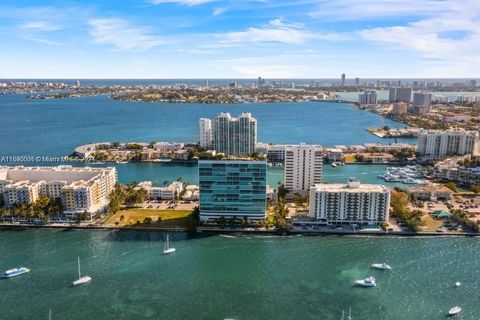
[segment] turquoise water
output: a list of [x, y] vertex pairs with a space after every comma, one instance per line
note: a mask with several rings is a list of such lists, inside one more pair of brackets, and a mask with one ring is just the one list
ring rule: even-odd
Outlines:
[[[381, 319], [400, 320], [423, 319], [444, 319], [449, 308], [459, 304], [463, 309], [460, 319], [478, 319], [480, 308], [478, 300], [479, 281], [477, 271], [480, 267], [478, 239], [468, 238], [367, 238], [339, 237], [276, 237], [244, 236], [233, 238], [218, 236], [189, 239], [181, 234], [170, 235], [177, 250], [173, 255], [162, 256], [164, 234], [156, 233], [97, 231], [67, 231], [30, 230], [28, 231], [0, 231], [0, 270], [22, 265], [31, 267], [32, 272], [25, 276], [0, 281], [0, 319], [47, 319], [48, 308], [52, 308], [54, 319], [287, 319], [340, 319], [341, 311], [351, 307], [353, 319]], [[93, 278], [91, 283], [75, 288], [70, 285], [77, 275], [76, 262], [77, 255], [81, 257], [83, 272]], [[352, 286], [353, 281], [374, 274], [379, 285], [375, 288], [358, 288]], [[386, 261], [394, 268], [391, 272], [369, 270], [370, 263]], [[464, 284], [457, 289], [452, 286], [458, 280]]]
[[[477, 297], [480, 247], [477, 239], [461, 238], [416, 239], [412, 238], [292, 237], [244, 237], [229, 238], [218, 236], [189, 239], [183, 234], [171, 235], [178, 252], [169, 256], [162, 256], [164, 234], [124, 231], [68, 231], [46, 230], [10, 231], [0, 230], [0, 271], [22, 265], [32, 268], [32, 273], [21, 277], [0, 281], [0, 319], [48, 319], [48, 307], [53, 309], [53, 319], [340, 319], [341, 311], [352, 307], [353, 319], [443, 319], [451, 306], [459, 305], [465, 308], [460, 319], [476, 319], [480, 309]], [[197, 140], [197, 122], [199, 117], [211, 117], [224, 110], [234, 114], [250, 110], [259, 120], [259, 140], [277, 143], [318, 143], [326, 146], [383, 141], [366, 132], [365, 128], [379, 125], [382, 119], [370, 113], [357, 110], [346, 104], [301, 103], [297, 104], [201, 105], [166, 105], [112, 101], [105, 97], [93, 97], [64, 100], [28, 100], [17, 96], [0, 96], [0, 156], [13, 155], [55, 156], [69, 154], [76, 145], [101, 141]], [[117, 165], [120, 182], [151, 180], [158, 184], [180, 178], [193, 183], [198, 181], [196, 164], [132, 164]], [[328, 182], [342, 182], [352, 175], [364, 182], [378, 182], [376, 176], [384, 170], [384, 166], [347, 165], [335, 168], [325, 165], [324, 180]], [[93, 282], [77, 288], [70, 286], [77, 274], [76, 257], [81, 255], [83, 272], [93, 277]], [[379, 285], [372, 289], [353, 288], [352, 281], [374, 274]], [[394, 269], [388, 274], [367, 269], [370, 263], [387, 261]], [[267, 182], [273, 186], [282, 179], [282, 168], [270, 168]], [[454, 281], [461, 281], [465, 284], [456, 290], [452, 288]], [[387, 120], [385, 124], [395, 127], [404, 126]]]
[[[128, 164], [115, 164], [118, 170], [118, 174], [119, 180], [123, 183], [138, 181], [150, 180], [157, 185], [162, 185], [166, 181], [173, 181], [180, 177], [185, 181], [195, 184], [198, 184], [198, 170], [196, 164], [162, 163], [130, 163]], [[382, 183], [391, 186], [395, 186], [400, 184], [386, 182], [376, 176], [385, 172], [386, 165], [349, 165], [333, 167], [329, 165], [324, 165], [323, 174], [324, 181], [330, 183], [344, 183], [351, 177], [356, 177], [363, 183]], [[283, 168], [274, 167], [267, 170], [267, 184], [271, 186], [275, 186], [279, 183], [283, 183]]]
[[[258, 120], [258, 141], [277, 143], [312, 143], [330, 146], [341, 144], [363, 144], [367, 142], [392, 142], [393, 140], [379, 138], [367, 132], [365, 128], [382, 125], [382, 118], [366, 111], [358, 110], [347, 104], [308, 102], [302, 103], [225, 105], [140, 103], [112, 100], [105, 96], [49, 100], [29, 100], [20, 95], [0, 96], [0, 155], [12, 155], [57, 156], [70, 154], [76, 146], [93, 142], [114, 141], [198, 141], [198, 119], [202, 117], [214, 117], [224, 111], [237, 115], [242, 112], [251, 112]], [[404, 127], [404, 125], [390, 120], [384, 120], [385, 125], [392, 127]], [[415, 143], [413, 139], [397, 140]]]
[[[137, 103], [112, 100], [105, 96], [80, 98], [61, 100], [28, 100], [22, 95], [0, 96], [0, 156], [59, 156], [69, 154], [79, 145], [93, 142], [112, 141], [197, 141], [198, 129], [198, 118], [203, 117], [213, 117], [224, 110], [236, 114], [245, 111], [251, 112], [259, 121], [259, 140], [277, 143], [316, 143], [328, 146], [339, 144], [362, 144], [368, 142], [392, 142], [393, 140], [378, 138], [366, 132], [366, 128], [380, 125], [382, 118], [371, 113], [355, 109], [350, 104], [318, 103], [251, 104], [237, 105], [165, 104]], [[194, 183], [198, 182], [197, 166], [193, 164], [154, 164], [135, 164], [115, 165], [118, 169], [120, 181], [124, 183], [135, 181], [151, 180], [158, 185], [179, 178]], [[326, 165], [324, 174], [326, 182], [344, 182], [349, 177], [353, 176], [370, 183], [384, 182], [375, 177], [384, 170], [384, 166], [347, 166], [333, 169]], [[284, 179], [281, 169], [271, 168], [268, 175], [268, 185], [276, 185]], [[385, 124], [394, 127], [403, 127], [401, 123], [385, 120]], [[398, 141], [416, 142], [412, 138]], [[54, 163], [40, 163], [40, 165], [57, 165]]]

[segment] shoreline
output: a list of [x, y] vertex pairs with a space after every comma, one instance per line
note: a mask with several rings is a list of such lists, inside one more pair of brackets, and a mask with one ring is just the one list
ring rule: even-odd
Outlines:
[[186, 228], [137, 227], [119, 227], [103, 225], [94, 226], [92, 225], [85, 226], [77, 225], [24, 225], [16, 224], [16, 225], [0, 223], [0, 231], [5, 230], [47, 229], [60, 230], [110, 230], [114, 231], [165, 232], [180, 232], [191, 233], [199, 235], [204, 234], [251, 234], [283, 236], [293, 235], [316, 236], [349, 236], [360, 237], [364, 236], [373, 237], [415, 237], [419, 238], [432, 237], [438, 238], [439, 237], [480, 237], [480, 233], [467, 233], [453, 232], [449, 233], [425, 232], [414, 233], [409, 231], [392, 231], [388, 232], [368, 231], [364, 231], [356, 232], [347, 230], [339, 231], [335, 230], [309, 231], [290, 231], [284, 234], [280, 234], [274, 230], [250, 230], [221, 228], [197, 227], [196, 232], [190, 231]]

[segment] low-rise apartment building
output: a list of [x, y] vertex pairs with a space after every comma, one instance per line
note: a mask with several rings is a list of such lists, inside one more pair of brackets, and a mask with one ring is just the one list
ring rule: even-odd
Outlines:
[[138, 184], [138, 187], [145, 189], [148, 193], [149, 200], [174, 200], [178, 197], [183, 190], [183, 183], [178, 181], [172, 182], [169, 186], [161, 187], [154, 187], [151, 181], [145, 181]]
[[87, 212], [91, 214], [104, 210], [108, 204], [108, 199], [117, 181], [117, 173], [116, 169], [112, 167], [106, 168], [74, 167], [68, 166], [46, 167], [31, 167], [16, 166], [12, 167], [0, 167], [0, 194], [3, 198], [7, 208], [10, 208], [16, 204], [29, 204], [33, 203], [40, 197], [48, 197], [52, 199], [60, 199], [62, 203], [65, 215], [69, 218], [74, 218], [79, 213]]

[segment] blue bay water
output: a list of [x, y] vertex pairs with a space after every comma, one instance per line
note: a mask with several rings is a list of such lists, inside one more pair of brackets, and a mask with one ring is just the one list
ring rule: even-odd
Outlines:
[[[244, 104], [233, 105], [140, 103], [123, 101], [115, 101], [105, 96], [86, 97], [69, 99], [43, 100], [28, 100], [22, 95], [9, 95], [0, 97], [0, 154], [21, 155], [46, 155], [57, 156], [71, 153], [76, 146], [92, 142], [115, 141], [198, 141], [198, 119], [202, 117], [215, 117], [221, 112], [230, 112], [233, 116], [243, 112], [251, 112], [258, 120], [258, 141], [277, 143], [314, 143], [326, 146], [358, 144], [369, 142], [393, 142], [393, 140], [377, 138], [366, 131], [368, 127], [380, 127], [382, 120], [381, 116], [355, 109], [349, 104], [308, 102], [302, 103]], [[405, 126], [400, 123], [385, 119], [383, 124], [396, 128]], [[397, 141], [415, 143], [413, 139], [400, 139]]]
[[[478, 276], [480, 247], [476, 238], [421, 238], [299, 237], [240, 236], [233, 238], [214, 236], [189, 239], [183, 234], [171, 234], [176, 253], [168, 256], [162, 255], [164, 234], [143, 232], [26, 230], [28, 231], [0, 231], [0, 270], [23, 264], [32, 268], [32, 273], [21, 277], [0, 281], [0, 319], [47, 319], [48, 307], [53, 309], [53, 319], [236, 319], [307, 319], [340, 320], [342, 310], [352, 309], [353, 320], [423, 320], [445, 319], [449, 308], [459, 304], [463, 309], [460, 319], [477, 320], [480, 310], [477, 294], [480, 287]], [[70, 285], [77, 275], [76, 262], [77, 255], [81, 257], [83, 273], [93, 278], [91, 283], [75, 288]], [[377, 288], [352, 287], [353, 281], [370, 275], [376, 276]], [[369, 270], [370, 263], [386, 261], [394, 268], [391, 272]], [[453, 287], [457, 280], [464, 284], [458, 288]]]
[[[177, 251], [173, 256], [162, 256], [163, 234], [154, 232], [66, 231], [41, 230], [13, 231], [0, 230], [0, 271], [23, 265], [31, 267], [33, 271], [24, 277], [0, 281], [0, 319], [47, 319], [49, 307], [53, 309], [53, 319], [274, 319], [340, 319], [341, 311], [352, 307], [353, 319], [443, 319], [451, 306], [459, 305], [464, 308], [461, 319], [478, 319], [480, 308], [477, 302], [479, 261], [476, 257], [480, 250], [477, 239], [461, 238], [416, 239], [412, 238], [292, 237], [249, 237], [227, 238], [219, 236], [188, 239], [184, 234], [171, 235]], [[113, 101], [106, 97], [92, 97], [64, 100], [26, 100], [22, 95], [0, 96], [0, 156], [9, 155], [59, 156], [71, 153], [74, 147], [81, 144], [104, 141], [197, 141], [197, 118], [214, 116], [224, 110], [232, 113], [251, 112], [259, 121], [259, 139], [266, 142], [281, 143], [316, 143], [328, 146], [383, 141], [366, 132], [364, 128], [381, 125], [380, 117], [344, 104], [307, 103], [287, 104], [207, 105], [152, 104]], [[121, 182], [152, 180], [157, 184], [180, 178], [195, 183], [198, 179], [195, 164], [149, 164], [116, 164]], [[326, 182], [341, 182], [350, 176], [356, 176], [364, 182], [378, 182], [376, 176], [384, 170], [384, 166], [347, 165], [335, 168], [325, 166], [324, 175]], [[92, 283], [73, 289], [70, 284], [76, 277], [76, 256], [81, 256], [84, 273], [93, 277]], [[352, 287], [352, 281], [374, 274], [379, 285], [372, 290]], [[367, 267], [372, 263], [384, 261], [394, 266], [391, 273], [374, 272]], [[274, 185], [282, 179], [282, 169], [270, 168], [268, 184]], [[404, 125], [386, 120], [385, 125], [398, 128]], [[454, 281], [462, 281], [464, 286], [454, 289]]]

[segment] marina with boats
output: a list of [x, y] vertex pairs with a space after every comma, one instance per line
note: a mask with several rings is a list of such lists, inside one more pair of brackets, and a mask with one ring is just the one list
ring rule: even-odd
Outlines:
[[388, 182], [400, 182], [406, 184], [426, 184], [424, 169], [419, 165], [408, 165], [404, 167], [387, 167], [385, 173], [378, 175], [378, 177]]

